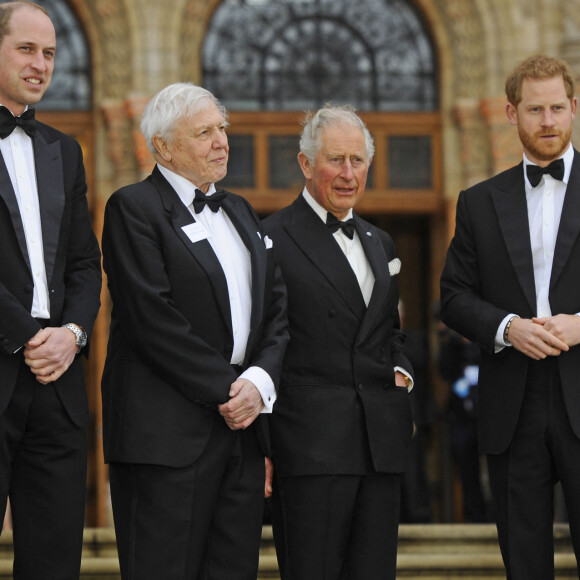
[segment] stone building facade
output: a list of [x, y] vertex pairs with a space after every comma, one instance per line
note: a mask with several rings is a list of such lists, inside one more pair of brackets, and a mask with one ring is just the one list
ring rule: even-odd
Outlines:
[[[418, 290], [427, 294], [423, 304], [437, 299], [439, 277], [447, 244], [452, 234], [455, 201], [461, 189], [520, 161], [521, 151], [515, 130], [506, 120], [503, 81], [516, 62], [534, 53], [545, 53], [566, 59], [576, 73], [580, 75], [580, 0], [407, 0], [416, 10], [429, 33], [436, 59], [437, 109], [439, 149], [433, 161], [437, 166], [436, 195], [427, 208], [421, 206], [421, 196], [409, 205], [377, 205], [388, 226], [396, 217], [413, 226], [413, 220], [406, 222], [405, 217], [423, 215], [424, 239], [430, 250], [420, 256], [425, 284]], [[122, 185], [142, 179], [152, 169], [152, 159], [139, 133], [140, 114], [149, 97], [168, 84], [177, 81], [188, 81], [203, 85], [201, 54], [205, 33], [222, 0], [60, 0], [72, 10], [84, 35], [90, 52], [91, 108], [83, 115], [86, 131], [79, 135], [73, 114], [42, 112], [43, 118], [77, 134], [86, 152], [91, 187], [90, 198], [96, 231], [100, 232], [104, 204], [111, 193]], [[104, 306], [95, 333], [92, 357], [88, 370], [92, 393], [94, 454], [91, 475], [91, 498], [94, 504], [89, 519], [90, 525], [102, 525], [105, 521], [106, 471], [103, 467], [100, 446], [99, 378], [105, 354], [108, 319], [108, 299], [103, 291]], [[402, 232], [400, 246], [413, 259], [415, 243]], [[402, 279], [402, 295], [408, 289], [411, 305], [421, 299], [414, 295], [412, 280]], [[414, 325], [430, 327], [431, 323], [423, 315]], [[263, 212], [276, 209], [276, 201], [262, 206]], [[372, 205], [364, 213], [373, 214]], [[268, 0], [245, 0], [249, 3]]]

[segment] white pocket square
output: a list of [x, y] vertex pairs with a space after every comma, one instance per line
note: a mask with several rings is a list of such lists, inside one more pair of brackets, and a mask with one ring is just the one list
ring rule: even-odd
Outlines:
[[266, 249], [270, 249], [273, 247], [273, 243], [271, 239], [267, 236], [268, 235], [264, 236], [264, 241]]
[[401, 263], [400, 259], [396, 258], [395, 258], [388, 263], [389, 274], [392, 276], [399, 274], [401, 267]]

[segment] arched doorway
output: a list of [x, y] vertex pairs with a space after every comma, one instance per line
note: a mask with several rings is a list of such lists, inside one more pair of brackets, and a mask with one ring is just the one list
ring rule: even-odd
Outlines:
[[[360, 0], [355, 3], [345, 0], [224, 0], [216, 6], [205, 33], [201, 56], [201, 84], [219, 97], [230, 112], [230, 157], [228, 175], [221, 184], [245, 196], [262, 216], [290, 204], [303, 188], [303, 177], [296, 161], [301, 120], [306, 109], [315, 109], [327, 102], [354, 104], [375, 139], [376, 150], [365, 195], [356, 207], [358, 213], [393, 234], [403, 266], [399, 280], [401, 296], [405, 303], [405, 325], [427, 337], [433, 334], [432, 302], [438, 294], [439, 273], [435, 272], [433, 255], [445, 241], [441, 235], [444, 209], [442, 186], [442, 155], [437, 56], [429, 29], [417, 4], [411, 0]], [[430, 376], [424, 385], [418, 385], [413, 395], [422, 414], [433, 412]]]

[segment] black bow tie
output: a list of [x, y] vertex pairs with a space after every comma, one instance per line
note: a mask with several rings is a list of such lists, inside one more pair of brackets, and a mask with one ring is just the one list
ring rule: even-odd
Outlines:
[[549, 164], [547, 167], [541, 167], [536, 165], [528, 164], [526, 170], [528, 179], [532, 187], [536, 187], [540, 182], [544, 174], [550, 174], [554, 179], [562, 181], [564, 176], [564, 163], [563, 159], [559, 159]]
[[5, 106], [0, 106], [0, 138], [4, 139], [10, 135], [17, 126], [20, 127], [31, 137], [35, 133], [37, 128], [36, 126], [34, 109], [29, 109], [20, 116], [16, 118]]
[[226, 196], [226, 193], [223, 191], [217, 191], [213, 194], [209, 196], [205, 195], [201, 190], [197, 189], [195, 191], [195, 197], [193, 201], [193, 206], [196, 213], [201, 213], [204, 209], [206, 205], [210, 208], [212, 212], [216, 213], [219, 209], [222, 203]]
[[352, 240], [354, 236], [355, 227], [353, 217], [345, 221], [340, 221], [331, 213], [327, 213], [327, 219], [326, 224], [333, 234], [340, 228], [346, 236]]

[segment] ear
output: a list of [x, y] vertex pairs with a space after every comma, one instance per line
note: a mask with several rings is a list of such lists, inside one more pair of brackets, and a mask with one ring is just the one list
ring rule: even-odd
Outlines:
[[300, 152], [297, 157], [302, 171], [306, 179], [309, 180], [312, 178], [313, 171], [312, 170], [312, 166], [310, 162], [304, 153]]
[[511, 125], [515, 125], [514, 126], [518, 124], [518, 118], [517, 109], [513, 104], [508, 102], [506, 108], [506, 114], [509, 121]]
[[578, 98], [574, 97], [571, 102], [571, 106], [572, 118], [574, 118], [577, 110], [577, 99]]
[[155, 134], [152, 139], [152, 143], [160, 156], [167, 162], [171, 161], [172, 157], [166, 142], [162, 138]]

